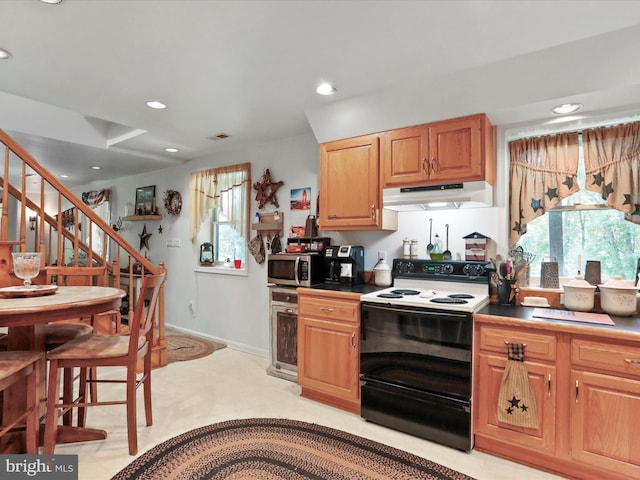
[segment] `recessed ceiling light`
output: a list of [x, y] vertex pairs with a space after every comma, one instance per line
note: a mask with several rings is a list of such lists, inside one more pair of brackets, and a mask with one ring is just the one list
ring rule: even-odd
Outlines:
[[555, 114], [566, 114], [573, 113], [579, 110], [583, 107], [583, 105], [579, 103], [567, 103], [554, 107], [551, 111]]
[[146, 102], [146, 105], [151, 108], [156, 109], [166, 109], [167, 107], [167, 105], [159, 101], [155, 100], [151, 101]]
[[0, 59], [8, 59], [12, 56], [10, 52], [4, 49], [0, 48]]
[[178, 149], [176, 148], [171, 147], [167, 147], [166, 149], [165, 147], [165, 151], [170, 153], [174, 153], [178, 152]]
[[63, 174], [58, 175], [62, 178], [69, 178], [69, 175]]
[[328, 82], [324, 82], [319, 85], [316, 89], [316, 93], [320, 95], [331, 95], [335, 93], [337, 91], [335, 87], [329, 83]]
[[41, 2], [49, 4], [57, 4], [62, 2], [62, 0], [40, 0]]
[[91, 166], [90, 168], [94, 170], [100, 170], [103, 168], [100, 166]]

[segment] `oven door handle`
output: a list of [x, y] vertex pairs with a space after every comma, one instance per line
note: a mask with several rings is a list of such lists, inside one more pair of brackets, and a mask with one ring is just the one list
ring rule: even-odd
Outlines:
[[402, 313], [410, 315], [414, 315], [418, 314], [422, 315], [439, 316], [447, 316], [452, 317], [465, 318], [469, 316], [469, 313], [456, 312], [452, 311], [433, 310], [429, 310], [429, 307], [415, 309], [415, 310], [406, 309], [401, 307], [390, 304], [386, 304], [382, 305], [380, 304], [362, 303], [362, 309], [366, 311], [377, 310], [395, 313]]
[[294, 267], [294, 278], [296, 285], [300, 285], [299, 275], [298, 274], [299, 268], [300, 256], [296, 257]]

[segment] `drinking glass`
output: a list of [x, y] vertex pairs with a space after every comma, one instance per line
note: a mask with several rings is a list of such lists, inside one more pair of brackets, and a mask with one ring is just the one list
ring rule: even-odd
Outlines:
[[14, 272], [17, 277], [23, 280], [25, 288], [31, 286], [31, 279], [37, 276], [39, 272], [42, 253], [40, 252], [12, 252]]

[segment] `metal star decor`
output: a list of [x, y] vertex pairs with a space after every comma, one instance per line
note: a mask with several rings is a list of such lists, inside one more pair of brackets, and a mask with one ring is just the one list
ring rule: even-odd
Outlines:
[[148, 250], [150, 249], [149, 244], [149, 239], [152, 235], [151, 233], [147, 233], [146, 227], [146, 223], [143, 227], [142, 233], [138, 235], [140, 239], [139, 251], [145, 248]]

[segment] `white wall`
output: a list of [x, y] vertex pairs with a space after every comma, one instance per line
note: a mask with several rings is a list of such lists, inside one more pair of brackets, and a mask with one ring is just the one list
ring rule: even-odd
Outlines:
[[[147, 231], [151, 233], [149, 257], [153, 263], [164, 262], [168, 271], [166, 290], [166, 324], [212, 337], [228, 343], [232, 347], [266, 356], [269, 348], [269, 316], [266, 262], [259, 266], [249, 254], [248, 276], [219, 275], [195, 272], [200, 245], [192, 245], [189, 238], [189, 198], [188, 185], [191, 172], [219, 166], [248, 162], [252, 164], [252, 183], [258, 181], [265, 168], [270, 168], [274, 180], [284, 180], [284, 185], [278, 192], [279, 210], [284, 213], [285, 230], [291, 225], [304, 225], [307, 214], [315, 214], [318, 185], [318, 160], [319, 146], [313, 135], [309, 134], [266, 144], [257, 145], [245, 150], [221, 152], [180, 165], [140, 176], [123, 178], [112, 184], [98, 184], [87, 186], [84, 190], [96, 188], [113, 188], [113, 214], [123, 215], [125, 202], [135, 200], [135, 187], [155, 185], [159, 208], [164, 217], [162, 221], [146, 221]], [[365, 269], [371, 269], [377, 261], [377, 251], [385, 250], [389, 259], [402, 255], [402, 241], [405, 237], [419, 239], [420, 255], [425, 257], [428, 240], [428, 219], [433, 217], [433, 231], [445, 239], [444, 223], [450, 223], [449, 248], [455, 256], [459, 252], [464, 259], [464, 236], [475, 231], [496, 239], [504, 256], [507, 230], [503, 184], [494, 190], [499, 207], [442, 212], [400, 212], [398, 232], [320, 232], [320, 235], [331, 237], [334, 244], [351, 244], [365, 246]], [[291, 212], [289, 208], [290, 189], [312, 187], [311, 212]], [[178, 190], [183, 196], [183, 209], [179, 216], [168, 216], [162, 205], [162, 196], [166, 189]], [[137, 248], [144, 222], [124, 222], [121, 235]], [[504, 183], [507, 176], [505, 162], [500, 159], [497, 173]], [[165, 245], [168, 238], [180, 240], [180, 248], [170, 248]], [[251, 220], [253, 221], [258, 203], [252, 200]], [[195, 303], [195, 316], [190, 315], [189, 302]], [[267, 206], [261, 212], [274, 211], [275, 207]], [[160, 224], [164, 229], [162, 235], [157, 231]]]

